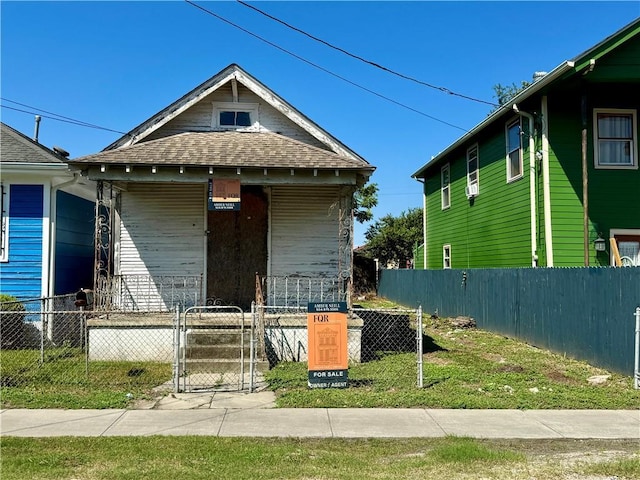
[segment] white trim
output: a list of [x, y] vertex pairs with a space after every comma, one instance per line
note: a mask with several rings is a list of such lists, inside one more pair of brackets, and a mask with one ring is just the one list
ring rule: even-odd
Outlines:
[[42, 206], [43, 210], [42, 219], [42, 253], [41, 296], [46, 298], [49, 294], [50, 270], [50, 265], [52, 253], [50, 249], [51, 241], [51, 229], [53, 226], [51, 216], [51, 182], [43, 182], [43, 202]]
[[498, 108], [486, 118], [431, 159], [428, 163], [424, 165], [417, 171], [410, 176], [415, 177], [424, 176], [424, 171], [432, 165], [438, 162], [455, 149], [459, 147], [473, 137], [487, 126], [498, 120], [501, 115], [511, 111], [514, 104], [518, 104], [529, 97], [541, 90], [556, 80], [562, 77], [565, 73], [574, 68], [576, 62], [572, 61], [565, 61], [539, 80], [531, 84], [507, 103]]
[[[506, 183], [511, 183], [523, 178], [524, 170], [523, 153], [522, 130], [521, 120], [519, 116], [505, 123], [505, 138], [506, 160]], [[515, 125], [517, 125], [519, 129], [519, 142], [518, 151], [520, 171], [519, 175], [511, 175], [511, 161], [509, 147], [509, 130]]]
[[[452, 264], [451, 259], [452, 259], [451, 248], [451, 244], [445, 244], [442, 246], [443, 264], [443, 269], [450, 269], [452, 268]], [[448, 259], [449, 262], [448, 267], [446, 261]], [[445, 254], [448, 253], [448, 256]]]
[[[255, 131], [259, 130], [260, 126], [259, 117], [259, 103], [220, 102], [212, 102], [212, 113], [211, 128], [219, 130]], [[224, 111], [241, 112], [247, 112], [250, 116], [251, 126], [242, 126], [220, 125], [219, 118], [220, 113]]]
[[[593, 108], [593, 143], [594, 169], [631, 170], [638, 170], [638, 144], [637, 121], [637, 112], [635, 109]], [[631, 165], [606, 164], [602, 165], [599, 161], [599, 154], [598, 115], [600, 113], [623, 114], [629, 114], [632, 118], [632, 122], [631, 153]]]
[[[447, 163], [441, 167], [441, 189], [441, 210], [445, 210], [451, 208], [451, 180], [450, 165], [451, 164]], [[444, 174], [445, 170], [447, 173], [447, 186], [444, 185]], [[447, 199], [447, 203], [445, 206], [445, 188], [446, 190]]]
[[544, 95], [541, 102], [542, 124], [541, 140], [542, 158], [543, 194], [544, 229], [545, 235], [545, 243], [546, 267], [554, 267], [553, 241], [552, 224], [550, 184], [549, 147], [549, 126], [548, 97]]
[[2, 247], [0, 250], [0, 262], [5, 263], [9, 261], [9, 232], [10, 218], [9, 214], [10, 210], [10, 189], [11, 183], [2, 183], [4, 191], [4, 198], [2, 204], [4, 211], [2, 212], [0, 221], [3, 223], [0, 226], [4, 230], [4, 235], [2, 235]]
[[426, 184], [423, 184], [423, 240], [424, 244], [423, 255], [423, 267], [426, 271], [428, 265], [427, 258], [427, 196], [425, 192], [426, 188]]
[[[477, 191], [474, 196], [477, 196], [479, 193], [479, 174], [480, 170], [479, 159], [479, 149], [478, 142], [467, 148], [466, 157], [467, 183], [467, 186], [474, 184], [477, 186]], [[469, 177], [471, 173], [469, 169], [469, 160], [470, 162], [469, 154], [471, 150], [475, 150], [476, 171], [475, 169], [476, 179], [472, 182]]]

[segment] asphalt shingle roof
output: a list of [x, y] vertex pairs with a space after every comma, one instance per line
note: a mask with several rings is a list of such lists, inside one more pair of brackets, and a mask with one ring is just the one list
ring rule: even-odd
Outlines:
[[36, 142], [9, 126], [0, 122], [0, 161], [3, 163], [32, 163], [37, 164], [66, 163], [64, 159], [46, 147]]
[[375, 169], [365, 161], [345, 157], [323, 149], [274, 133], [214, 131], [216, 132], [187, 132], [118, 149], [105, 151], [72, 160], [70, 164], [117, 164], [140, 165], [168, 165], [264, 168], [321, 168], [344, 169]]

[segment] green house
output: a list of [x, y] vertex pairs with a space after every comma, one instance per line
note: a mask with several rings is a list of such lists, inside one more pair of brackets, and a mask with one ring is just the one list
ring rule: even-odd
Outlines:
[[640, 108], [640, 18], [583, 53], [546, 73], [535, 73], [533, 83], [444, 150], [411, 176], [424, 184], [425, 217], [424, 252], [415, 268], [552, 267], [614, 265], [640, 265], [640, 189], [638, 112]]

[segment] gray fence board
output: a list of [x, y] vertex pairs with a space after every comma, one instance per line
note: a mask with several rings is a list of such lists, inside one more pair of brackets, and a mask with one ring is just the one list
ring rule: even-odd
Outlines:
[[635, 309], [640, 303], [640, 268], [623, 268], [480, 269], [462, 270], [381, 270], [378, 294], [412, 308], [421, 305], [427, 315], [437, 312], [439, 316], [449, 317], [462, 315], [473, 317], [480, 328], [523, 340], [533, 345], [586, 361], [594, 365], [627, 375], [633, 375], [634, 350]]

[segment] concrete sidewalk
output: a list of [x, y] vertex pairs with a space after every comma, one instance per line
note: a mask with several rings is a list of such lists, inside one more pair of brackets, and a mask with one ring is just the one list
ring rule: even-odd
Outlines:
[[201, 395], [199, 400], [194, 397], [169, 397], [164, 406], [157, 405], [152, 409], [130, 410], [45, 410], [11, 409], [0, 411], [0, 435], [5, 436], [38, 437], [63, 436], [84, 436], [88, 437], [111, 436], [186, 435], [231, 437], [382, 438], [439, 437], [450, 435], [483, 438], [554, 439], [640, 439], [640, 410], [462, 410], [440, 409], [333, 409], [321, 408], [299, 409], [274, 409], [268, 391], [261, 396], [255, 394], [240, 396], [231, 394]]

